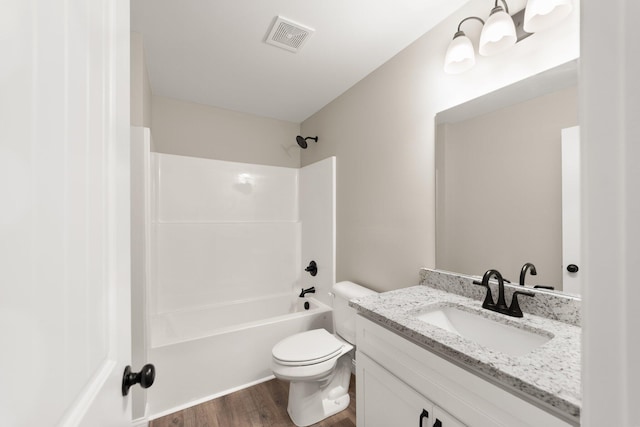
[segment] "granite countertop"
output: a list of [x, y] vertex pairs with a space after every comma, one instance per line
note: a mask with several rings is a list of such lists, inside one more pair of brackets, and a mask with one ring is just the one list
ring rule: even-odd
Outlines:
[[[581, 369], [580, 358], [580, 328], [569, 324], [526, 313], [523, 318], [510, 317], [484, 309], [479, 301], [424, 285], [420, 285], [351, 300], [350, 304], [361, 314], [425, 348], [477, 374], [535, 404], [552, 410], [575, 422], [579, 421], [581, 403], [580, 382]], [[513, 356], [487, 348], [460, 336], [417, 319], [415, 315], [434, 305], [455, 306], [465, 311], [472, 311], [489, 318], [527, 330], [553, 336], [549, 341], [525, 355]]]

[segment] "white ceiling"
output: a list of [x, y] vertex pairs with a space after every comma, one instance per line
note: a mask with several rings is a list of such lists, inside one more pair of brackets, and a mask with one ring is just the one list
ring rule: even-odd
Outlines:
[[[309, 117], [414, 41], [468, 0], [131, 0], [132, 29], [143, 35], [148, 70], [153, 94], [185, 100], [298, 123]], [[312, 28], [316, 31], [297, 54], [263, 43], [272, 25], [278, 15]]]

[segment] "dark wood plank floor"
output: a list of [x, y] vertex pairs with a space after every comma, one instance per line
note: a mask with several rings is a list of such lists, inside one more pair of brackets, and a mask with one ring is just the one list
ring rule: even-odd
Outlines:
[[[291, 421], [286, 410], [288, 397], [288, 382], [275, 379], [248, 388], [151, 421], [150, 427], [251, 427], [255, 426], [284, 427], [296, 427]], [[349, 392], [351, 398], [349, 408], [312, 426], [315, 427], [355, 427], [355, 377], [352, 375]]]

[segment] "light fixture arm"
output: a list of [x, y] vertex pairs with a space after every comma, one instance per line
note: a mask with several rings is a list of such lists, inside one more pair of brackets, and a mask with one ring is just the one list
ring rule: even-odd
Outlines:
[[461, 25], [465, 22], [471, 19], [473, 19], [477, 20], [482, 23], [483, 27], [485, 23], [481, 18], [475, 16], [471, 16], [464, 19], [459, 23], [457, 31], [454, 35], [453, 38], [454, 39], [461, 36], [466, 36], [464, 32], [461, 29]]
[[484, 26], [485, 22], [480, 18], [475, 16], [471, 16], [462, 20], [459, 24], [457, 29], [457, 33], [461, 31], [461, 25], [465, 22], [471, 19], [474, 19], [480, 21]]
[[[504, 5], [506, 13], [509, 14], [509, 8], [505, 0], [501, 0]], [[495, 0], [494, 10], [497, 6], [498, 8], [498, 0]]]

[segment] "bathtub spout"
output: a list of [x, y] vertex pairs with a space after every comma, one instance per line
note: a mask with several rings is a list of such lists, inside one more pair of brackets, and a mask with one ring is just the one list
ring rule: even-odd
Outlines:
[[313, 287], [306, 289], [302, 289], [300, 295], [298, 296], [302, 298], [308, 293], [314, 293], [316, 292], [315, 287]]

